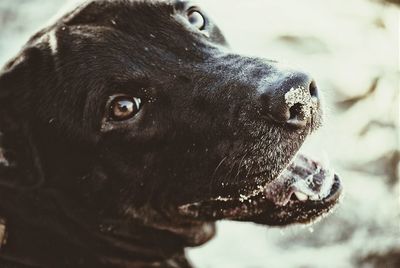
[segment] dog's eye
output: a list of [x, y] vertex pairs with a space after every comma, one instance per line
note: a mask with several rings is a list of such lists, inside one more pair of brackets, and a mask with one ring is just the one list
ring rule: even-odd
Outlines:
[[188, 19], [191, 24], [195, 27], [200, 30], [204, 30], [206, 25], [206, 20], [204, 16], [199, 11], [195, 10], [192, 10], [188, 12]]
[[131, 118], [137, 114], [141, 108], [142, 102], [140, 98], [125, 96], [120, 96], [115, 98], [111, 101], [110, 108], [110, 118], [116, 121], [120, 121], [125, 120]]

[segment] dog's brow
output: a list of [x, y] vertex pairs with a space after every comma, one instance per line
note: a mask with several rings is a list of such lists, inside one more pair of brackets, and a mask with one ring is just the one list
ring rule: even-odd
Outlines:
[[184, 0], [178, 0], [174, 2], [174, 4], [177, 10], [184, 10], [188, 8], [189, 6], [193, 4], [193, 2], [192, 1]]

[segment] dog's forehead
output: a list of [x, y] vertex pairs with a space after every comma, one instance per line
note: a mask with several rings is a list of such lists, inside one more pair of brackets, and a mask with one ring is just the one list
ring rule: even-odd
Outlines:
[[[63, 11], [58, 18], [53, 18], [50, 29], [59, 28], [65, 26], [79, 25], [104, 26], [110, 21], [115, 25], [115, 21], [118, 20], [126, 24], [132, 25], [135, 23], [141, 24], [143, 27], [148, 28], [152, 25], [157, 25], [158, 28], [163, 28], [164, 25], [155, 23], [169, 20], [170, 16], [168, 15], [180, 14], [178, 13], [188, 11], [192, 6], [197, 6], [194, 1], [184, 0], [90, 0], [86, 1], [80, 1], [68, 9]], [[177, 16], [174, 18], [180, 20]]]
[[185, 0], [72, 0], [67, 3], [58, 13], [58, 18], [60, 18], [60, 15], [65, 15], [64, 20], [70, 19], [86, 11], [89, 6], [95, 7], [103, 6], [101, 7], [114, 6], [130, 6], [134, 7], [137, 4], [146, 4], [152, 6], [162, 5], [162, 4], [166, 5], [170, 5], [178, 7], [185, 7], [185, 6], [197, 4], [197, 1]]
[[74, 1], [66, 6], [59, 12], [64, 14], [60, 20], [64, 23], [68, 23], [72, 20], [78, 16], [83, 16], [87, 15], [88, 17], [93, 16], [93, 12], [104, 10], [114, 10], [120, 8], [133, 8], [139, 5], [146, 5], [155, 7], [162, 5], [173, 5], [176, 3], [183, 2], [185, 1], [163, 0], [82, 0], [84, 1], [78, 0], [79, 1]]
[[195, 4], [195, 1], [183, 0], [71, 0], [52, 18], [47, 23], [48, 26], [37, 33], [30, 39], [30, 43], [36, 44], [47, 43], [54, 55], [58, 50], [58, 44], [60, 36], [58, 33], [64, 32], [65, 26], [82, 25], [101, 26], [107, 21], [115, 24], [115, 18], [121, 14], [125, 14], [120, 19], [133, 22], [139, 20], [146, 23], [146, 28], [150, 28], [155, 18], [154, 16], [163, 12], [166, 14], [181, 10], [187, 9]]

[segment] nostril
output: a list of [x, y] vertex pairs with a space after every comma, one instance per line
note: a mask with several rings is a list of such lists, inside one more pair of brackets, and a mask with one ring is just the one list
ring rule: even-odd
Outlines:
[[309, 88], [310, 94], [313, 98], [314, 97], [318, 98], [318, 89], [316, 84], [315, 81], [312, 81], [310, 84]]
[[294, 104], [292, 107], [289, 108], [290, 115], [289, 120], [298, 119], [301, 114], [302, 110], [302, 105], [299, 103]]
[[290, 116], [286, 123], [294, 127], [301, 128], [305, 127], [307, 123], [307, 121], [303, 113], [303, 105], [299, 103], [297, 103], [292, 106], [292, 107], [289, 108]]

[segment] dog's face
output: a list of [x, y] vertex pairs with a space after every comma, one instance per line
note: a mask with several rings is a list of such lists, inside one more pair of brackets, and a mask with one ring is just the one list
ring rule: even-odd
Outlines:
[[[29, 43], [20, 57], [9, 64], [0, 83], [4, 102], [29, 125], [42, 164], [46, 188], [51, 188], [70, 203], [79, 204], [79, 209], [97, 217], [109, 218], [118, 221], [148, 217], [149, 211], [156, 211], [173, 223], [209, 221], [225, 218], [278, 225], [310, 221], [330, 209], [337, 200], [340, 188], [338, 179], [318, 163], [301, 156], [292, 161], [306, 137], [321, 124], [322, 113], [315, 83], [307, 74], [282, 68], [275, 62], [231, 53], [220, 31], [210, 18], [198, 7], [184, 1], [93, 1], [66, 15], [55, 24], [36, 35]], [[21, 73], [30, 80], [21, 87]]]

